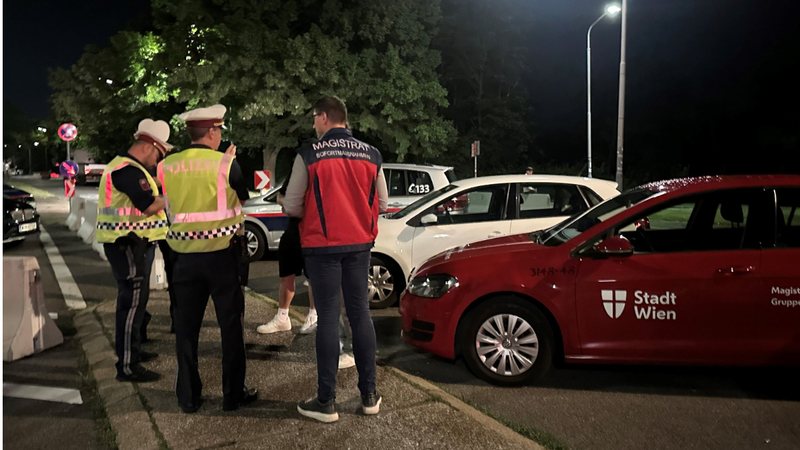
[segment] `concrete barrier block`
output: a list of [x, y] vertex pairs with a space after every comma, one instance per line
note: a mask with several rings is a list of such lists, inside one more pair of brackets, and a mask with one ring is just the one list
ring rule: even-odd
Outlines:
[[84, 201], [85, 205], [84, 210], [84, 220], [78, 231], [78, 234], [86, 244], [90, 244], [94, 241], [97, 222], [97, 198], [85, 198]]
[[7, 257], [3, 257], [3, 361], [12, 361], [55, 346], [63, 343], [63, 335], [49, 315], [44, 301], [44, 297], [38, 262], [35, 257]]
[[97, 242], [96, 235], [95, 236], [91, 244], [93, 249], [98, 253], [100, 257], [103, 261], [107, 261], [107, 258], [104, 251], [103, 244]]
[[85, 204], [83, 198], [79, 196], [75, 196], [69, 200], [70, 210], [68, 217], [65, 222], [66, 226], [72, 231], [77, 231], [82, 224]]

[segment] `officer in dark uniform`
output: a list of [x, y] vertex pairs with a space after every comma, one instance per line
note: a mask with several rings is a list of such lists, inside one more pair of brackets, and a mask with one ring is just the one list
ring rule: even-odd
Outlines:
[[257, 390], [245, 387], [246, 360], [243, 333], [244, 296], [241, 288], [239, 271], [242, 254], [238, 239], [243, 239], [243, 216], [240, 203], [249, 197], [241, 169], [235, 160], [235, 146], [231, 145], [224, 153], [216, 151], [220, 144], [226, 108], [222, 104], [188, 111], [179, 117], [185, 121], [192, 143], [188, 148], [169, 155], [159, 167], [158, 176], [168, 200], [170, 228], [166, 241], [174, 252], [173, 281], [176, 296], [175, 315], [176, 348], [178, 367], [176, 390], [179, 405], [184, 413], [195, 413], [202, 404], [202, 386], [197, 363], [198, 338], [209, 295], [213, 300], [222, 338], [223, 392], [223, 410], [234, 410], [257, 399]]
[[150, 172], [172, 146], [166, 142], [169, 137], [169, 125], [165, 122], [146, 119], [141, 121], [134, 136], [136, 140], [125, 155], [116, 156], [107, 166], [101, 178], [99, 190], [96, 239], [102, 244], [118, 286], [115, 338], [117, 381], [149, 382], [159, 379], [160, 375], [141, 366], [140, 363], [158, 357], [155, 353], [146, 352], [141, 349], [149, 291], [149, 279], [155, 251], [155, 242], [166, 238], [167, 228], [164, 200], [158, 194], [157, 185]]

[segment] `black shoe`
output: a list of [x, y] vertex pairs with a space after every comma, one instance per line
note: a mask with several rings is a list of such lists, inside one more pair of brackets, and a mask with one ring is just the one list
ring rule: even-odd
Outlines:
[[335, 408], [335, 400], [332, 399], [325, 403], [320, 402], [317, 397], [313, 397], [304, 402], [298, 403], [297, 408], [298, 412], [302, 415], [325, 423], [330, 423], [338, 420], [339, 416]]
[[130, 369], [132, 370], [132, 374], [128, 375], [129, 374], [119, 373], [117, 374], [116, 379], [123, 382], [132, 382], [143, 383], [156, 381], [160, 379], [161, 375], [157, 373], [140, 366], [134, 366]]
[[380, 410], [380, 406], [382, 398], [381, 395], [376, 392], [365, 395], [362, 395], [362, 411], [364, 415], [373, 415], [378, 414]]
[[239, 399], [223, 399], [223, 411], [230, 411], [237, 410], [240, 406], [244, 406], [249, 404], [255, 401], [258, 397], [258, 390], [254, 388], [249, 388], [245, 387], [243, 390]]
[[179, 405], [183, 413], [190, 414], [197, 412], [203, 404], [203, 399], [199, 398], [197, 401], [184, 404], [179, 402]]
[[151, 361], [155, 359], [159, 356], [159, 354], [154, 352], [140, 351], [139, 354], [140, 362], [146, 362]]

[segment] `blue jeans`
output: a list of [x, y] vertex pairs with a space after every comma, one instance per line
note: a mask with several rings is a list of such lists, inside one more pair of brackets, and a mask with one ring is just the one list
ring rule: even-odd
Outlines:
[[318, 379], [318, 399], [323, 403], [335, 398], [339, 350], [339, 294], [341, 290], [344, 300], [345, 308], [352, 332], [353, 351], [359, 376], [358, 388], [363, 396], [376, 391], [376, 339], [373, 323], [369, 312], [368, 293], [368, 274], [370, 258], [370, 251], [357, 252], [305, 256], [305, 266], [314, 295], [318, 318], [318, 326], [316, 336], [316, 348]]

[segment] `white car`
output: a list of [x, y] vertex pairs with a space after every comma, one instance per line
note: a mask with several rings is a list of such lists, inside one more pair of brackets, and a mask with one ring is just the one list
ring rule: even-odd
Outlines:
[[[446, 186], [456, 179], [452, 167], [435, 165], [423, 165], [399, 163], [384, 163], [382, 166], [387, 184], [389, 195], [388, 212], [398, 211], [424, 195]], [[260, 260], [267, 250], [277, 250], [282, 235], [288, 225], [288, 219], [276, 201], [280, 184], [266, 192], [245, 202], [243, 210], [245, 214], [245, 229], [248, 242], [248, 251], [252, 262]]]
[[378, 225], [379, 233], [373, 249], [369, 276], [370, 304], [371, 308], [384, 308], [394, 304], [405, 286], [405, 281], [415, 267], [435, 255], [448, 249], [491, 238], [539, 230], [549, 227], [574, 214], [582, 212], [606, 199], [619, 195], [617, 183], [600, 179], [553, 175], [499, 175], [460, 180], [419, 199], [400, 211], [380, 218]]

